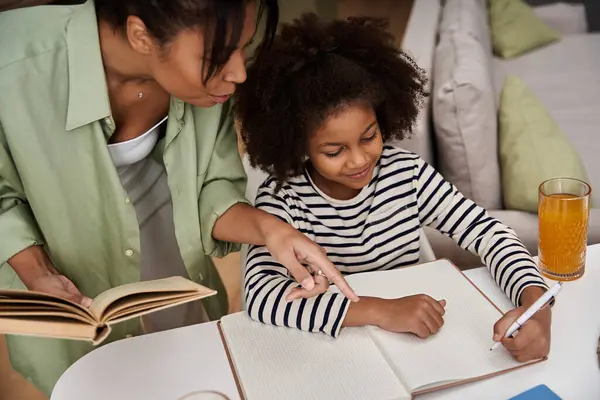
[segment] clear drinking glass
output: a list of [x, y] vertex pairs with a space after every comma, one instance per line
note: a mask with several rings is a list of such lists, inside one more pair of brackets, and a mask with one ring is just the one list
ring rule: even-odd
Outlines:
[[561, 281], [569, 281], [577, 279], [584, 275], [585, 267], [591, 187], [585, 182], [570, 178], [555, 178], [543, 182], [539, 187], [538, 211], [539, 221], [539, 239], [538, 244], [539, 266], [542, 273], [550, 279]]
[[226, 396], [220, 393], [211, 391], [196, 391], [187, 394], [181, 397], [176, 400], [229, 400]]

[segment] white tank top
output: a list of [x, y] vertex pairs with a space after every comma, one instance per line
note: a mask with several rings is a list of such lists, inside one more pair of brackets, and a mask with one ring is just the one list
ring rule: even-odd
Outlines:
[[[171, 197], [165, 167], [153, 159], [151, 154], [159, 138], [160, 126], [168, 119], [166, 117], [141, 136], [128, 141], [108, 145], [108, 149], [115, 165], [122, 184], [128, 194], [135, 209], [140, 231], [141, 263], [141, 280], [151, 280], [174, 276], [189, 277], [181, 256], [175, 234]], [[208, 321], [208, 318], [200, 300], [190, 303], [149, 314], [141, 319], [146, 332], [155, 332]]]

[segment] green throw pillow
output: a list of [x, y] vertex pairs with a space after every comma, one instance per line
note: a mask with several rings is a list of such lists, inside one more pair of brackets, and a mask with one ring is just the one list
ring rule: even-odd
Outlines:
[[523, 81], [514, 76], [508, 76], [501, 92], [499, 124], [499, 141], [504, 203], [505, 208], [537, 213], [538, 187], [545, 180], [558, 177], [567, 177], [576, 178], [588, 182], [587, 175], [579, 156], [556, 122], [552, 119], [544, 107]]
[[490, 0], [489, 5], [489, 12], [490, 24], [492, 36], [493, 48], [496, 55], [505, 59], [514, 57], [547, 44], [554, 42], [560, 39], [560, 35], [554, 30], [549, 27], [540, 19], [536, 16], [531, 8], [521, 0]]

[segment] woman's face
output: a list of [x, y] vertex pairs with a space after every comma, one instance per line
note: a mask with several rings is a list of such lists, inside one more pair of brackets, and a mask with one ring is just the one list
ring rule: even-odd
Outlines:
[[211, 107], [218, 103], [225, 103], [234, 92], [236, 85], [246, 80], [245, 57], [244, 51], [255, 33], [256, 25], [256, 10], [254, 2], [250, 0], [246, 8], [244, 25], [239, 44], [221, 71], [219, 72], [205, 84], [203, 80], [203, 66], [206, 71], [208, 65], [204, 66], [209, 60], [204, 59], [205, 49], [208, 45], [208, 54], [210, 54], [210, 41], [205, 43], [203, 33], [200, 29], [196, 30], [185, 30], [179, 33], [172, 42], [159, 52], [154, 52], [149, 63], [153, 77], [164, 90], [173, 96], [183, 101], [199, 107]]
[[340, 185], [357, 191], [368, 185], [372, 178], [374, 169], [381, 155], [383, 148], [383, 143], [373, 107], [364, 105], [355, 105], [343, 109], [339, 112], [329, 117], [319, 129], [311, 135], [308, 145], [308, 153], [311, 164], [322, 179], [316, 179], [331, 187]]

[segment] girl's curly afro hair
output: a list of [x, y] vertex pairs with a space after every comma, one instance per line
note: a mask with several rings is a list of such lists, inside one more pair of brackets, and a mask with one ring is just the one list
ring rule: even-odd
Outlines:
[[330, 116], [346, 107], [357, 104], [371, 104], [375, 111], [384, 141], [404, 138], [410, 135], [426, 93], [426, 77], [411, 57], [396, 47], [385, 21], [366, 18], [351, 18], [345, 21], [322, 22], [313, 14], [306, 14], [292, 23], [283, 25], [270, 48], [247, 69], [247, 81], [237, 89], [235, 110], [239, 129], [252, 165], [275, 176], [280, 185], [288, 178], [302, 173], [307, 152], [308, 137]]

